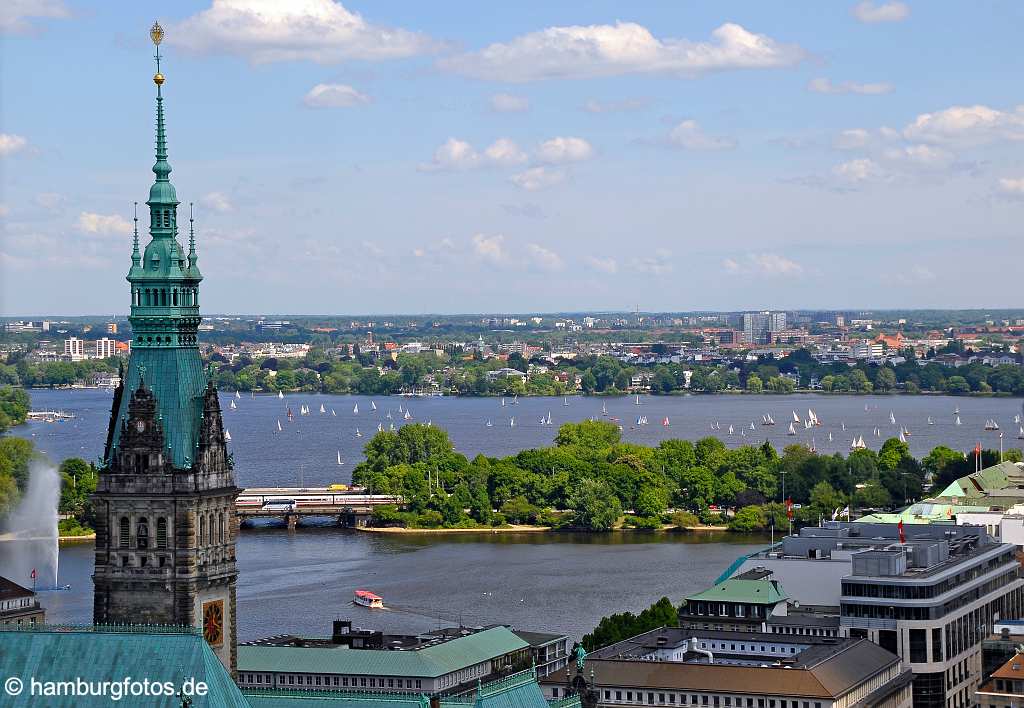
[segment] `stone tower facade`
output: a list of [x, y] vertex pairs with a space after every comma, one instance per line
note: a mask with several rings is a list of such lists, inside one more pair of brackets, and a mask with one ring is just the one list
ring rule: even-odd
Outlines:
[[128, 280], [131, 285], [132, 352], [120, 385], [115, 391], [101, 471], [94, 499], [97, 519], [94, 579], [94, 622], [98, 624], [143, 623], [201, 626], [205, 638], [233, 675], [236, 668], [236, 489], [232, 460], [227, 448], [218, 397], [202, 366], [197, 343], [200, 275], [191, 220], [188, 253], [178, 241], [177, 201], [167, 160], [159, 50], [163, 32], [156, 24], [150, 33], [157, 48], [157, 123], [155, 179], [149, 198], [151, 240], [140, 254], [137, 223]]

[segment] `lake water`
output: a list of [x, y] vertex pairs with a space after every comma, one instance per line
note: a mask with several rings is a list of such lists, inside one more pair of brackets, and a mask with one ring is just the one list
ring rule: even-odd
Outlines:
[[[238, 544], [238, 637], [243, 640], [284, 632], [327, 634], [334, 618], [350, 618], [362, 626], [413, 633], [462, 620], [465, 624], [509, 623], [524, 629], [560, 631], [578, 638], [606, 614], [627, 610], [638, 611], [664, 595], [677, 602], [687, 594], [707, 587], [737, 557], [767, 544], [763, 538], [631, 532], [594, 535], [561, 533], [508, 535], [481, 533], [452, 536], [385, 536], [321, 526], [289, 532], [276, 528], [243, 529]], [[997, 449], [999, 434], [982, 430], [986, 419], [995, 418], [1006, 433], [1005, 446], [1018, 445], [1013, 417], [1020, 411], [1020, 400], [939, 397], [717, 396], [667, 397], [615, 398], [524, 399], [502, 408], [499, 399], [376, 399], [348, 396], [309, 395], [241, 397], [230, 410], [231, 395], [222, 397], [239, 486], [317, 484], [346, 481], [377, 425], [402, 424], [398, 406], [411, 408], [412, 421], [444, 426], [462, 453], [498, 456], [551, 443], [560, 423], [601, 416], [601, 406], [622, 421], [624, 439], [649, 445], [673, 436], [694, 439], [712, 434], [711, 424], [721, 423], [717, 433], [730, 447], [770, 439], [776, 446], [813, 440], [819, 451], [846, 451], [853, 435], [862, 435], [873, 449], [906, 425], [913, 454], [921, 456], [940, 443], [964, 450], [978, 442]], [[59, 409], [76, 414], [74, 421], [20, 425], [13, 433], [29, 437], [56, 462], [71, 455], [93, 460], [101, 454], [112, 394], [102, 390], [32, 391], [33, 409]], [[59, 582], [72, 584], [71, 591], [42, 593], [49, 622], [91, 622], [93, 544], [75, 544], [61, 549]], [[393, 611], [374, 612], [350, 605], [353, 591], [361, 587], [380, 593]], [[811, 407], [824, 425], [791, 437], [785, 431], [795, 409], [802, 419]], [[772, 428], [756, 425], [766, 413], [779, 423]], [[648, 416], [649, 426], [634, 425], [640, 415]], [[962, 425], [954, 425], [954, 408], [959, 407]], [[288, 405], [297, 414], [290, 424], [285, 414]], [[310, 406], [310, 416], [297, 415], [301, 405]], [[553, 426], [539, 422], [550, 410]], [[3, 546], [0, 542], [0, 571], [3, 575]], [[339, 450], [345, 464], [335, 464]], [[880, 426], [883, 437], [871, 435]]]

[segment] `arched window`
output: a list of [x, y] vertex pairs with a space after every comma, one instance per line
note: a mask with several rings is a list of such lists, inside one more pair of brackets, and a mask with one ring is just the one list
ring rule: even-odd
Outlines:
[[137, 531], [137, 549], [147, 549], [149, 541], [148, 530], [148, 520], [144, 517], [139, 519], [136, 529]]
[[177, 306], [178, 304], [178, 291], [176, 288], [173, 290], [172, 297], [172, 302], [173, 306]]
[[161, 517], [157, 519], [156, 534], [156, 547], [159, 549], [165, 549], [167, 546], [167, 523], [166, 518]]
[[130, 523], [128, 517], [121, 517], [119, 523], [119, 546], [126, 549], [129, 545]]
[[221, 544], [225, 543], [225, 516], [223, 512], [221, 512], [218, 517], [218, 535], [219, 543]]
[[206, 526], [206, 522], [205, 515], [201, 514], [199, 516], [198, 526], [197, 543], [201, 546], [205, 545]]

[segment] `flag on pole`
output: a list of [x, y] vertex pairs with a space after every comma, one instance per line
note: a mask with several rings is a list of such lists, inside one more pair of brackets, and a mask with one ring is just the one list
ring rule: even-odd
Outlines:
[[836, 521], [838, 517], [840, 511], [838, 507], [836, 508], [835, 508], [832, 514], [831, 519], [832, 521]]
[[899, 536], [899, 542], [902, 544], [906, 542], [906, 537], [905, 537], [903, 520], [902, 519], [897, 523], [897, 528]]
[[842, 511], [841, 515], [847, 519], [848, 521], [850, 517], [850, 508], [848, 504]]
[[793, 503], [791, 498], [786, 499], [786, 514], [788, 519], [791, 520], [793, 519]]
[[35, 568], [33, 568], [30, 574], [31, 579], [35, 580], [37, 577], [37, 572]]

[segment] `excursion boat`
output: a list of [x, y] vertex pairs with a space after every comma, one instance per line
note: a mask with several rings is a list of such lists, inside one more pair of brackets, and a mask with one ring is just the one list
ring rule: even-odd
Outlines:
[[384, 609], [383, 600], [381, 597], [372, 592], [365, 590], [356, 590], [354, 594], [354, 600], [355, 604], [374, 609]]

